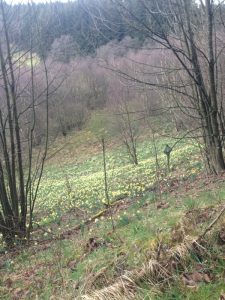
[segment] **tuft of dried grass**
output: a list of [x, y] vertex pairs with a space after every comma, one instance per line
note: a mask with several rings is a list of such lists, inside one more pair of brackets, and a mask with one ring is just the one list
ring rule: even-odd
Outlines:
[[127, 272], [123, 275], [113, 284], [100, 290], [95, 291], [92, 293], [87, 295], [81, 296], [81, 300], [130, 300], [135, 299], [136, 291], [141, 288], [140, 285], [142, 282], [146, 282], [153, 288], [158, 288], [165, 284], [169, 284], [172, 279], [176, 276], [172, 274], [171, 263], [175, 261], [179, 264], [185, 266], [187, 260], [190, 256], [190, 253], [194, 253], [198, 255], [202, 255], [205, 254], [206, 249], [199, 243], [197, 238], [186, 236], [183, 242], [169, 250], [165, 259], [165, 256], [161, 262], [157, 260], [152, 259], [140, 269], [136, 269], [132, 271]]
[[189, 236], [185, 236], [185, 237], [182, 243], [179, 244], [169, 250], [169, 254], [171, 259], [174, 259], [180, 262], [185, 260], [188, 256], [188, 255], [193, 249], [193, 245], [195, 244], [197, 239]]
[[123, 275], [112, 285], [97, 291], [95, 291], [91, 294], [82, 296], [81, 299], [86, 300], [130, 300], [135, 298], [136, 291], [139, 287], [140, 283], [143, 281], [147, 281], [150, 285], [154, 287], [159, 285], [168, 281], [171, 276], [167, 269], [162, 266], [157, 260], [151, 260], [140, 269], [135, 269], [137, 270], [127, 272]]

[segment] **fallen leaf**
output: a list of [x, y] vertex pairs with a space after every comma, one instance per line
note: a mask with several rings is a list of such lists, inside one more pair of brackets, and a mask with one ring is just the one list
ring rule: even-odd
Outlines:
[[98, 248], [99, 247], [99, 243], [97, 239], [98, 238], [92, 237], [90, 238], [89, 239], [87, 245], [86, 243], [86, 248], [90, 251], [92, 251]]
[[21, 299], [21, 298], [23, 294], [23, 290], [21, 288], [17, 288], [13, 290], [12, 297], [13, 300], [17, 300]]
[[187, 288], [191, 289], [193, 291], [197, 291], [199, 288], [200, 287], [196, 285], [192, 286], [187, 285]]
[[198, 271], [202, 271], [203, 269], [203, 265], [199, 263], [200, 264], [196, 264], [195, 267]]
[[74, 261], [70, 261], [67, 265], [71, 270], [74, 270], [77, 264], [77, 260], [72, 260]]
[[196, 282], [195, 282], [191, 279], [190, 279], [183, 275], [182, 278], [183, 283], [187, 286], [192, 287], [196, 286]]
[[209, 278], [208, 274], [204, 274], [203, 276], [204, 280], [206, 283], [210, 283], [211, 281], [210, 276]]
[[9, 278], [8, 278], [4, 281], [4, 285], [5, 284], [7, 288], [11, 288], [12, 287], [13, 281]]
[[211, 280], [208, 274], [204, 273], [199, 273], [201, 272], [194, 271], [194, 272], [186, 274], [183, 274], [183, 281], [185, 285], [190, 286], [195, 286], [199, 284], [197, 283], [203, 282], [203, 281], [210, 284]]
[[73, 289], [75, 290], [79, 288], [79, 283], [80, 285], [79, 281], [75, 281], [73, 285]]
[[218, 236], [218, 243], [221, 245], [225, 244], [225, 228], [223, 228], [219, 231]]
[[191, 279], [195, 282], [199, 283], [199, 282], [203, 281], [203, 276], [204, 278], [203, 274], [200, 273], [196, 271], [194, 272], [189, 275]]
[[165, 202], [161, 201], [163, 202], [158, 203], [156, 207], [158, 209], [167, 209], [169, 207], [169, 203]]

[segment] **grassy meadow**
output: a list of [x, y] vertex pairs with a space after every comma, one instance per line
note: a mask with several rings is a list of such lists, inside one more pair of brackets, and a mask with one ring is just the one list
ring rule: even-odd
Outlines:
[[[60, 158], [58, 164], [50, 165], [46, 167], [40, 190], [37, 211], [43, 210], [49, 212], [47, 218], [41, 220], [42, 223], [59, 217], [56, 213], [62, 214], [74, 208], [79, 208], [84, 210], [88, 213], [95, 213], [105, 205], [106, 201], [104, 187], [103, 164], [102, 152], [88, 158], [81, 162], [73, 161], [70, 160], [66, 165]], [[107, 168], [110, 201], [113, 202], [121, 198], [134, 198], [142, 195], [152, 187], [157, 179], [156, 176], [156, 169], [155, 152], [153, 144], [151, 140], [146, 140], [139, 143], [138, 150], [139, 163], [137, 167], [131, 163], [124, 147], [120, 146], [111, 150], [109, 147], [107, 154], [106, 152]], [[178, 173], [180, 178], [183, 178], [197, 174], [201, 165], [198, 161], [199, 156], [196, 152], [196, 146], [190, 145], [186, 145], [184, 141], [171, 153], [171, 167], [174, 171], [167, 176], [167, 164], [166, 157], [163, 151], [166, 144], [173, 143], [168, 139], [157, 139], [157, 147], [159, 167], [161, 171], [160, 176], [165, 181], [170, 179]], [[192, 160], [187, 159], [192, 156]]]
[[[107, 207], [104, 191], [103, 161], [100, 142], [94, 139], [87, 129], [52, 145], [38, 196], [34, 222], [34, 229], [29, 247], [12, 253], [2, 250], [0, 258], [0, 299], [107, 299], [91, 296], [93, 292], [112, 285], [122, 276], [137, 269], [142, 269], [156, 253], [159, 245], [165, 252], [179, 244], [183, 240], [179, 235], [183, 218], [190, 217], [191, 221], [184, 229], [186, 236], [198, 236], [213, 218], [224, 199], [225, 193], [222, 176], [218, 179], [207, 177], [203, 171], [203, 166], [197, 145], [192, 141], [181, 140], [171, 152], [171, 169], [168, 173], [166, 157], [163, 151], [166, 144], [173, 145], [174, 140], [157, 136], [155, 142], [159, 167], [156, 173], [156, 158], [153, 140], [147, 135], [140, 138], [138, 145], [138, 166], [132, 165], [125, 149], [118, 140], [113, 143], [106, 142], [106, 156], [110, 203], [110, 207]], [[173, 282], [168, 286], [153, 284], [148, 277], [135, 283], [137, 287], [127, 299], [213, 299], [218, 300], [224, 287], [225, 264], [223, 258], [223, 249], [215, 244], [215, 236], [212, 234], [211, 254], [210, 258], [200, 260], [190, 255], [187, 262], [173, 274]], [[202, 269], [211, 277], [207, 282], [202, 281], [190, 288], [182, 279], [183, 274], [188, 274], [201, 265]], [[199, 221], [199, 214], [206, 210], [210, 217]], [[64, 143], [62, 151], [57, 151]], [[214, 213], [209, 215], [208, 209]]]

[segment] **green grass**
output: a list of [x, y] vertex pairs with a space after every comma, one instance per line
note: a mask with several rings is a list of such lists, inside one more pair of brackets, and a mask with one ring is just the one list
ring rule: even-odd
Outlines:
[[177, 287], [172, 288], [167, 292], [162, 295], [155, 298], [155, 300], [202, 300], [200, 299], [209, 300], [218, 300], [222, 291], [224, 288], [224, 282], [221, 281], [214, 284], [202, 284], [196, 289]]
[[[49, 299], [54, 296], [64, 299], [74, 299], [85, 291], [81, 290], [89, 276], [108, 266], [105, 271], [103, 276], [96, 281], [94, 288], [102, 288], [116, 281], [124, 271], [139, 268], [149, 259], [150, 253], [156, 249], [158, 241], [162, 241], [164, 246], [169, 248], [171, 244], [171, 233], [188, 210], [219, 204], [224, 200], [225, 188], [222, 182], [213, 186], [198, 186], [198, 189], [191, 189], [187, 192], [181, 189], [181, 194], [177, 193], [172, 194], [165, 190], [159, 200], [159, 194], [150, 190], [156, 179], [154, 150], [151, 139], [141, 140], [138, 146], [139, 165], [135, 167], [130, 162], [125, 150], [121, 147], [108, 147], [107, 154], [107, 163], [110, 199], [114, 202], [120, 195], [125, 195], [131, 200], [129, 205], [115, 213], [113, 217], [116, 229], [113, 233], [110, 218], [106, 216], [98, 219], [91, 226], [85, 226], [77, 233], [68, 240], [53, 241], [47, 249], [43, 248], [37, 243], [40, 250], [35, 253], [34, 249], [26, 249], [13, 259], [7, 255], [0, 275], [0, 299], [11, 299], [15, 288], [19, 288], [29, 292], [24, 299]], [[70, 159], [60, 164], [64, 155], [60, 153], [55, 163], [50, 162], [46, 168], [37, 201], [37, 207], [35, 213], [36, 221], [46, 230], [51, 229], [55, 236], [59, 236], [62, 232], [104, 208], [104, 185], [102, 156], [99, 149], [93, 156], [91, 148], [88, 156], [88, 152], [83, 160]], [[165, 189], [173, 179], [184, 180], [189, 179], [189, 183], [195, 181], [197, 175], [202, 168], [197, 148], [184, 142], [178, 145], [171, 154], [172, 171], [168, 175], [166, 169], [166, 158], [162, 151], [166, 144], [173, 144], [173, 140], [157, 138], [157, 144], [160, 167], [160, 176]], [[196, 292], [192, 291], [178, 283], [161, 293], [150, 290], [148, 284], [143, 283], [142, 289], [137, 291], [137, 299], [189, 299], [193, 300], [202, 299], [218, 299], [224, 284], [221, 277], [225, 267], [222, 261], [216, 264], [214, 269], [216, 280], [212, 284], [201, 284]], [[94, 237], [103, 243], [93, 251], [88, 252], [87, 247], [88, 240]], [[86, 211], [85, 217], [77, 217], [73, 210], [76, 206]], [[156, 203], [161, 200], [168, 203], [169, 207], [165, 209], [156, 209]], [[215, 257], [221, 255], [221, 249], [215, 246], [211, 251]], [[208, 223], [194, 229], [193, 234], [198, 235]], [[67, 213], [71, 213], [71, 218], [60, 224], [61, 218]], [[51, 237], [51, 232], [43, 234], [39, 232], [39, 238], [43, 239]], [[8, 289], [6, 283], [8, 278], [13, 281], [12, 288]], [[70, 267], [70, 263], [76, 261], [75, 265]], [[73, 287], [80, 282], [80, 288]]]
[[[73, 239], [54, 242], [50, 248], [44, 251], [37, 252], [35, 256], [30, 254], [29, 250], [26, 250], [12, 262], [9, 260], [5, 262], [3, 281], [7, 278], [13, 278], [14, 274], [21, 274], [29, 272], [30, 268], [34, 270], [35, 274], [35, 280], [31, 278], [28, 286], [30, 293], [26, 299], [32, 299], [37, 295], [42, 299], [49, 299], [52, 295], [56, 295], [65, 299], [74, 299], [80, 292], [80, 290], [73, 290], [73, 286], [78, 282], [82, 285], [93, 271], [95, 273], [104, 267], [109, 266], [104, 274], [104, 278], [99, 279], [95, 284], [95, 288], [101, 288], [115, 281], [122, 274], [124, 270], [132, 270], [135, 268], [140, 268], [148, 259], [149, 251], [156, 249], [158, 240], [162, 241], [164, 245], [169, 247], [171, 242], [170, 240], [171, 230], [177, 225], [189, 206], [190, 201], [201, 199], [197, 207], [204, 207], [208, 204], [216, 204], [221, 201], [220, 197], [225, 194], [225, 189], [222, 184], [209, 191], [202, 191], [193, 196], [193, 191], [183, 199], [179, 207], [176, 206], [177, 198], [168, 194], [163, 194], [163, 200], [169, 202], [169, 208], [165, 209], [156, 209], [155, 204], [155, 198], [151, 192], [147, 192], [144, 196], [140, 198], [126, 209], [117, 213], [114, 218], [116, 229], [115, 233], [112, 232], [111, 222], [109, 218], [105, 217], [100, 219], [90, 227], [85, 227], [83, 232], [75, 235]], [[201, 284], [195, 292], [179, 284], [172, 286], [162, 294], [152, 292], [147, 284], [143, 284], [143, 288], [137, 295], [137, 299], [153, 299], [157, 300], [162, 299], [188, 299], [192, 300], [209, 299], [213, 299], [217, 300], [224, 285], [220, 278], [224, 271], [225, 266], [222, 259], [221, 262], [215, 265], [214, 271], [215, 275], [219, 275], [218, 280], [209, 285]], [[99, 247], [94, 251], [87, 254], [86, 245], [90, 237], [95, 237], [104, 241], [103, 245]], [[216, 257], [220, 254], [221, 256], [221, 252], [216, 246], [211, 251], [212, 255]], [[24, 284], [23, 279], [15, 281], [15, 286], [23, 288]], [[76, 266], [71, 269], [67, 265], [72, 261], [77, 261]], [[7, 291], [4, 291], [5, 299], [11, 299]], [[200, 227], [195, 232], [196, 235], [204, 228]], [[36, 281], [42, 283], [37, 286]]]
[[[80, 163], [75, 161], [65, 165], [53, 165], [47, 166], [43, 178], [38, 197], [37, 211], [46, 211], [46, 217], [41, 219], [41, 224], [51, 221], [57, 218], [67, 211], [69, 211], [75, 207], [80, 207], [90, 213], [94, 213], [103, 207], [105, 201], [103, 169], [102, 154], [97, 154]], [[151, 140], [147, 140], [139, 143], [138, 148], [139, 165], [135, 166], [130, 163], [129, 158], [124, 148], [119, 148], [107, 151], [107, 164], [110, 200], [114, 201], [122, 195], [132, 198], [141, 195], [153, 185], [156, 179], [155, 172], [155, 165], [154, 148]], [[182, 143], [172, 152], [171, 159], [172, 167], [179, 172], [179, 178], [195, 175], [201, 166], [196, 166], [197, 152], [195, 146]], [[158, 157], [161, 171], [165, 173], [166, 167], [166, 158], [162, 151], [167, 143], [172, 143], [172, 141], [167, 139], [161, 139], [157, 141]], [[169, 178], [164, 176], [166, 181]], [[192, 160], [187, 158], [192, 156]]]

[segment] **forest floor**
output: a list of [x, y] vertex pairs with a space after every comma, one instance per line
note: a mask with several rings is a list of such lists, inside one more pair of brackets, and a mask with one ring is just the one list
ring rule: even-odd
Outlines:
[[212, 300], [225, 299], [225, 216], [221, 216], [210, 231], [201, 237], [205, 230], [219, 214], [225, 203], [225, 173], [218, 176], [207, 176], [204, 172], [198, 148], [194, 143], [184, 141], [175, 147], [171, 155], [171, 169], [167, 170], [166, 158], [162, 151], [166, 144], [173, 144], [169, 138], [156, 137], [155, 143], [157, 150], [158, 168], [156, 173], [156, 160], [155, 149], [152, 139], [148, 137], [141, 138], [138, 147], [139, 165], [134, 167], [130, 162], [125, 150], [117, 142], [106, 146], [110, 206], [105, 202], [103, 165], [101, 147], [98, 142], [93, 143], [90, 132], [84, 131], [66, 142], [62, 150], [58, 151], [62, 142], [52, 146], [38, 198], [35, 215], [34, 230], [30, 243], [24, 248], [17, 245], [16, 250], [6, 252], [2, 244], [0, 258], [0, 299], [151, 299], [208, 299]]

